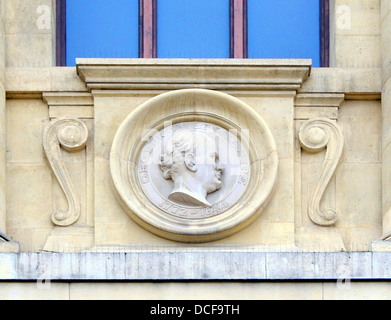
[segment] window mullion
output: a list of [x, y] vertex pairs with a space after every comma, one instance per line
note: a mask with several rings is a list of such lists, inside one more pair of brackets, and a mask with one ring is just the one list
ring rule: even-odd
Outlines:
[[140, 14], [139, 23], [139, 58], [157, 58], [157, 0], [139, 0], [139, 16]]
[[247, 0], [230, 0], [230, 58], [247, 58], [248, 56], [247, 25], [248, 27], [247, 16]]

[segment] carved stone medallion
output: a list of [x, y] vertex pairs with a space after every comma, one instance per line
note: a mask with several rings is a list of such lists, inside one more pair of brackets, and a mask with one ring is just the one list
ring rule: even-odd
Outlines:
[[260, 115], [240, 100], [226, 94], [204, 89], [187, 89], [165, 93], [149, 100], [130, 113], [120, 126], [113, 141], [110, 157], [110, 169], [115, 191], [122, 206], [134, 221], [152, 233], [171, 240], [186, 242], [203, 242], [215, 240], [230, 236], [248, 226], [259, 217], [273, 192], [278, 170], [278, 158], [275, 143], [270, 131]]
[[234, 131], [229, 131], [216, 125], [203, 122], [183, 122], [168, 127], [154, 134], [148, 142], [143, 147], [138, 160], [137, 169], [138, 182], [149, 200], [160, 210], [177, 217], [188, 219], [199, 219], [216, 216], [226, 211], [239, 201], [246, 189], [250, 174], [250, 165], [249, 152], [240, 141]]

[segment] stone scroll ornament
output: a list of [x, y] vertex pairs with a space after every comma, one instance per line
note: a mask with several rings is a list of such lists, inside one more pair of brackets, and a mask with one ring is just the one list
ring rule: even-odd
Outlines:
[[323, 165], [323, 169], [318, 183], [309, 203], [308, 213], [311, 220], [316, 224], [322, 226], [330, 226], [335, 224], [338, 218], [335, 210], [330, 208], [323, 210], [320, 209], [320, 202], [328, 185], [336, 170], [343, 150], [344, 141], [341, 128], [334, 122], [326, 118], [312, 118], [305, 122], [302, 126], [299, 133], [299, 138], [302, 148], [309, 153], [315, 153], [319, 152], [325, 148], [327, 148], [326, 155]]
[[88, 130], [86, 126], [81, 120], [66, 118], [64, 119], [58, 119], [50, 122], [44, 131], [43, 138], [43, 146], [52, 169], [66, 197], [68, 204], [68, 211], [57, 209], [52, 213], [51, 220], [55, 225], [65, 227], [72, 225], [79, 219], [81, 210], [80, 203], [69, 175], [61, 156], [60, 146], [65, 150], [69, 152], [76, 152], [85, 148], [88, 137]]

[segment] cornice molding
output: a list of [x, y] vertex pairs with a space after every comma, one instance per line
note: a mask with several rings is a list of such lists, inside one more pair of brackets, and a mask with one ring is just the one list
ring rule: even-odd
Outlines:
[[77, 73], [86, 84], [89, 89], [103, 89], [122, 90], [137, 89], [172, 90], [190, 88], [203, 88], [221, 90], [233, 89], [250, 90], [293, 90], [298, 91], [305, 80], [310, 76], [311, 68], [311, 60], [295, 60], [285, 59], [281, 60], [265, 59], [254, 60], [250, 59], [183, 59], [77, 59]]
[[296, 95], [295, 102], [295, 120], [307, 120], [314, 117], [325, 117], [333, 120], [337, 120], [340, 106], [345, 99], [345, 94], [323, 93], [300, 93]]
[[43, 101], [48, 104], [49, 110], [49, 115], [50, 119], [66, 117], [85, 118], [93, 118], [93, 110], [94, 102], [92, 94], [87, 92], [43, 92], [42, 97]]

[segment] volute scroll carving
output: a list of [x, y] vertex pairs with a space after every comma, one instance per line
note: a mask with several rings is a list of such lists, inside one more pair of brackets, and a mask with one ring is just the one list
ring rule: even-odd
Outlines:
[[326, 189], [337, 168], [343, 150], [344, 142], [342, 130], [338, 124], [326, 118], [312, 118], [305, 122], [300, 129], [299, 134], [299, 140], [302, 148], [309, 153], [316, 153], [326, 148], [327, 148], [326, 155], [323, 165], [323, 169], [319, 181], [309, 202], [308, 213], [311, 220], [316, 224], [322, 226], [330, 226], [335, 224], [338, 218], [336, 211], [332, 208], [328, 208], [324, 210], [320, 210], [320, 203]]
[[51, 121], [44, 130], [43, 139], [43, 146], [47, 157], [54, 173], [65, 195], [68, 205], [68, 211], [57, 209], [52, 213], [51, 218], [52, 221], [55, 225], [65, 227], [69, 226], [77, 222], [80, 216], [81, 208], [80, 203], [69, 175], [66, 167], [62, 159], [61, 154], [60, 146], [65, 150], [69, 152], [76, 152], [85, 148], [88, 137], [88, 130], [86, 126], [81, 120], [77, 119], [64, 118]]

